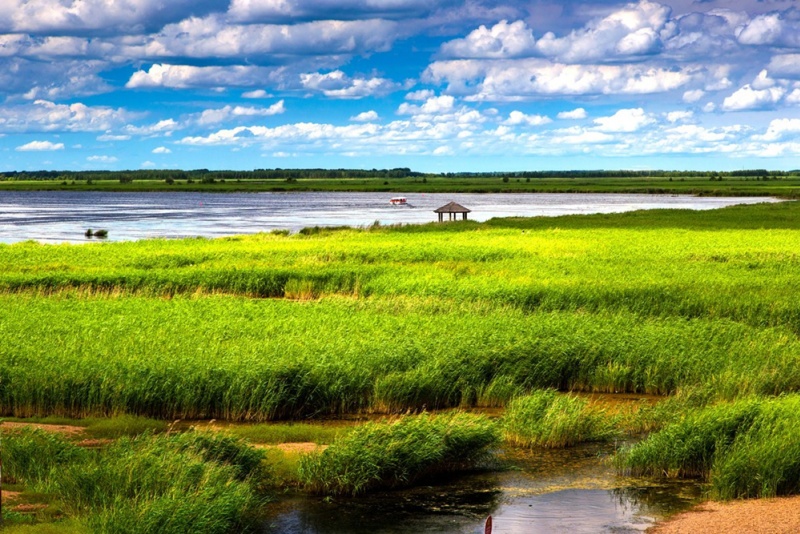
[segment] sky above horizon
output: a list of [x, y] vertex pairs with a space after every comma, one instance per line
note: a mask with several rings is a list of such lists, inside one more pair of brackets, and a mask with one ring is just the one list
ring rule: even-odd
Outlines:
[[403, 167], [432, 172], [574, 169], [669, 169], [724, 170], [759, 168], [800, 169], [800, 4], [794, 0], [644, 0], [632, 3], [612, 1], [374, 0], [3, 0], [0, 14], [0, 171], [123, 169], [385, 168]]

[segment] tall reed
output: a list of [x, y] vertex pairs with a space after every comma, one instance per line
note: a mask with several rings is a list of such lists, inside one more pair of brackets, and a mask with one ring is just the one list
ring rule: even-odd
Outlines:
[[470, 467], [485, 456], [488, 449], [498, 443], [499, 435], [496, 425], [484, 417], [455, 412], [450, 414], [407, 416], [391, 422], [369, 423], [350, 432], [322, 452], [312, 453], [301, 460], [299, 475], [306, 488], [315, 493], [334, 495], [357, 495], [376, 488], [406, 486], [427, 475]]
[[617, 434], [614, 419], [602, 409], [592, 406], [584, 399], [569, 395], [562, 395], [553, 390], [542, 390], [514, 400], [510, 403], [503, 419], [504, 436], [507, 441], [524, 446], [533, 447], [558, 448], [568, 447], [583, 442], [609, 440]]
[[39, 430], [25, 430], [6, 435], [3, 442], [5, 461], [15, 479], [25, 483], [27, 489], [54, 495], [69, 516], [78, 518], [96, 533], [174, 533], [197, 532], [223, 533], [247, 531], [253, 527], [255, 506], [263, 499], [258, 492], [263, 476], [262, 454], [231, 438], [195, 433], [153, 436], [147, 433], [136, 438], [122, 438], [102, 451], [86, 451], [58, 437]]

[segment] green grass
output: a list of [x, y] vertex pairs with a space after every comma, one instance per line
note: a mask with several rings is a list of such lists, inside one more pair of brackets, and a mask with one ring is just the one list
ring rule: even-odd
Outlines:
[[254, 509], [261, 499], [258, 492], [264, 485], [268, 475], [262, 462], [264, 455], [241, 442], [228, 437], [192, 432], [186, 434], [153, 436], [148, 433], [136, 438], [122, 438], [101, 451], [86, 451], [59, 437], [37, 430], [27, 429], [4, 436], [4, 462], [12, 478], [25, 483], [26, 489], [53, 495], [68, 516], [79, 519], [93, 531], [102, 533], [237, 532], [251, 528]]
[[504, 440], [519, 445], [529, 447], [562, 448], [572, 446], [582, 442], [609, 440], [618, 434], [614, 419], [603, 410], [589, 405], [588, 401], [571, 395], [559, 395], [555, 390], [543, 390], [513, 400], [509, 405], [503, 419]]
[[75, 520], [61, 520], [56, 522], [32, 524], [6, 524], [3, 528], [4, 534], [88, 534], [92, 531], [85, 523]]
[[675, 477], [701, 477], [709, 481], [716, 497], [723, 499], [778, 496], [799, 493], [800, 487], [800, 395], [788, 395], [775, 398], [749, 398], [730, 403], [719, 403], [691, 410], [645, 440], [623, 451], [617, 458], [618, 466], [623, 470], [645, 475]]
[[154, 296], [232, 294], [250, 297], [312, 299], [327, 295], [425, 297], [505, 304], [527, 310], [624, 310], [646, 316], [723, 317], [758, 326], [787, 326], [800, 330], [800, 307], [790, 296], [800, 285], [798, 270], [800, 207], [794, 203], [739, 207], [705, 212], [667, 212], [497, 221], [362, 231], [348, 230], [308, 236], [263, 234], [216, 240], [149, 240], [132, 243], [96, 243], [89, 246], [51, 246], [28, 243], [0, 246], [0, 292], [49, 294], [70, 289], [87, 296], [107, 294]]
[[[320, 230], [299, 235], [263, 234], [222, 239], [157, 240], [83, 245], [0, 244], [0, 413], [20, 417], [82, 417], [90, 435], [110, 437], [162, 431], [170, 421], [204, 419], [261, 422], [366, 412], [399, 413], [472, 406], [511, 406], [506, 431], [511, 439], [530, 445], [558, 446], [607, 436], [609, 420], [632, 432], [663, 429], [630, 455], [648, 458], [628, 465], [645, 473], [709, 477], [721, 497], [794, 493], [793, 437], [781, 421], [792, 422], [790, 393], [800, 392], [800, 254], [800, 203], [742, 206], [706, 212], [671, 211], [490, 221], [394, 228]], [[231, 433], [261, 442], [302, 441], [332, 443], [331, 464], [339, 442], [366, 449], [366, 437], [393, 441], [374, 428], [342, 433], [312, 425], [236, 427]], [[642, 408], [634, 417], [597, 421], [595, 408], [574, 397], [534, 392], [542, 389], [675, 395], [661, 406]], [[326, 490], [333, 474], [305, 479], [316, 492], [349, 493], [412, 481], [429, 467], [408, 473], [375, 465], [359, 466], [348, 484]], [[293, 459], [285, 459], [280, 478], [290, 480]]]
[[468, 468], [485, 457], [487, 450], [499, 442], [499, 434], [495, 424], [484, 417], [460, 413], [408, 416], [392, 422], [368, 423], [354, 430], [321, 452], [309, 454], [301, 460], [299, 474], [301, 481], [309, 491], [329, 495], [357, 495], [376, 488], [406, 486], [427, 475]]
[[260, 235], [216, 240], [198, 239], [53, 246], [24, 243], [0, 248], [0, 406], [4, 415], [89, 417], [130, 414], [168, 420], [210, 418], [261, 421], [369, 411], [396, 412], [464, 406], [503, 406], [513, 397], [535, 389], [671, 394], [688, 387], [704, 387], [720, 398], [800, 391], [800, 304], [794, 296], [800, 286], [800, 204], [787, 203], [729, 208], [707, 212], [667, 212], [517, 220], [393, 229], [327, 231], [311, 236]]
[[14, 180], [0, 181], [0, 191], [98, 191], [215, 192], [219, 193], [244, 192], [339, 191], [416, 193], [451, 192], [499, 193], [528, 192], [553, 193], [579, 192], [598, 193], [623, 193], [729, 195], [771, 195], [795, 198], [800, 194], [800, 176], [787, 176], [760, 182], [753, 177], [726, 176], [722, 181], [713, 181], [701, 176], [670, 179], [662, 176], [644, 177], [601, 177], [561, 178], [510, 178], [505, 182], [502, 177], [457, 177], [427, 176], [423, 177], [385, 178], [298, 179], [290, 182], [285, 179], [250, 179], [239, 181], [229, 180], [203, 184], [198, 179], [191, 183], [180, 179], [169, 185], [162, 180], [137, 179], [130, 183], [120, 183], [118, 179], [103, 180], [94, 178], [89, 185], [85, 180], [63, 183], [64, 180]]
[[133, 414], [167, 420], [208, 418], [257, 421], [298, 418], [372, 410], [395, 412], [463, 406], [503, 404], [516, 393], [541, 388], [611, 392], [671, 393], [682, 387], [707, 385], [719, 396], [731, 397], [744, 393], [772, 394], [800, 389], [800, 344], [792, 331], [784, 328], [758, 328], [726, 319], [645, 318], [631, 313], [527, 312], [511, 307], [425, 299], [354, 299], [329, 298], [318, 301], [253, 300], [237, 297], [173, 298], [85, 298], [0, 295], [0, 336], [7, 342], [0, 346], [0, 402], [7, 415], [32, 416], [53, 414], [76, 417]]
[[251, 443], [266, 444], [299, 443], [314, 443], [326, 446], [353, 429], [355, 425], [300, 423], [271, 423], [269, 424], [253, 424], [233, 425], [225, 428], [224, 431], [229, 434], [245, 440]]

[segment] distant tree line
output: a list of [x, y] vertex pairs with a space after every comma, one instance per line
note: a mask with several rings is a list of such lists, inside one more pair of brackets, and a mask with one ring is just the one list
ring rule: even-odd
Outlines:
[[211, 170], [206, 169], [186, 170], [71, 171], [13, 171], [0, 173], [0, 180], [14, 180], [25, 181], [36, 180], [77, 181], [118, 180], [122, 183], [129, 183], [135, 180], [155, 180], [171, 182], [178, 180], [189, 180], [204, 183], [219, 181], [323, 179], [365, 179], [369, 178], [394, 179], [426, 177], [457, 178], [524, 178], [528, 179], [559, 178], [635, 178], [652, 177], [675, 178], [698, 177], [753, 177], [766, 179], [800, 175], [800, 170], [784, 171], [772, 171], [764, 169], [756, 169], [729, 171], [721, 171], [607, 170], [529, 171], [507, 172], [479, 172], [427, 173], [415, 172], [408, 168], [378, 169], [277, 169], [257, 169], [249, 171]]
[[488, 172], [471, 172], [443, 173], [442, 176], [451, 177], [488, 177], [535, 178], [629, 178], [656, 177], [674, 178], [724, 176], [735, 177], [779, 177], [794, 176], [800, 174], [800, 170], [784, 171], [771, 171], [764, 169], [753, 169], [751, 170], [721, 171], [695, 171], [687, 170], [677, 171], [655, 170], [581, 170], [547, 171]]
[[380, 169], [365, 170], [361, 169], [257, 169], [250, 171], [211, 170], [205, 169], [187, 170], [144, 170], [110, 171], [15, 171], [0, 173], [0, 180], [60, 180], [64, 181], [91, 180], [118, 180], [124, 183], [136, 180], [192, 180], [200, 182], [207, 182], [219, 180], [261, 180], [284, 179], [331, 179], [354, 178], [402, 178], [423, 176], [424, 173], [415, 172], [408, 168]]

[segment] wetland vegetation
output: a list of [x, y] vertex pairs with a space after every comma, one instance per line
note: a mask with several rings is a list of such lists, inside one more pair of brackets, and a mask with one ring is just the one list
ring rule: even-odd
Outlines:
[[284, 192], [325, 191], [424, 193], [447, 192], [472, 193], [504, 192], [603, 193], [660, 193], [723, 196], [776, 196], [795, 199], [800, 195], [800, 171], [772, 171], [757, 169], [721, 172], [673, 171], [588, 171], [421, 173], [407, 168], [366, 170], [350, 169], [265, 169], [251, 171], [191, 170], [67, 171], [8, 172], [0, 174], [0, 191], [83, 191]]
[[[288, 486], [326, 494], [349, 494], [410, 483], [430, 473], [472, 465], [501, 439], [529, 447], [559, 447], [650, 432], [649, 437], [621, 451], [615, 461], [621, 471], [660, 477], [700, 477], [722, 499], [796, 493], [800, 490], [800, 434], [796, 433], [800, 383], [800, 269], [800, 204], [788, 202], [705, 211], [658, 211], [361, 229], [325, 229], [288, 235], [284, 232], [219, 239], [154, 240], [53, 246], [29, 242], [0, 246], [0, 401], [4, 416], [43, 422], [82, 419], [88, 432], [115, 440], [89, 450], [39, 432], [7, 433], [3, 440], [5, 469], [24, 492], [43, 496], [81, 527], [109, 532], [138, 518], [184, 517], [172, 530], [206, 524], [223, 531], [244, 528], [262, 502]], [[655, 394], [661, 402], [634, 403], [623, 411], [604, 408], [579, 392]], [[217, 434], [172, 431], [169, 421], [214, 419], [249, 423]], [[330, 446], [305, 455], [272, 450], [249, 452], [242, 437], [254, 442], [311, 441]], [[354, 415], [391, 417], [385, 422], [314, 428], [289, 423]], [[177, 472], [173, 480], [152, 479], [154, 486], [131, 486], [133, 472]], [[463, 412], [475, 408], [505, 408], [499, 420]], [[142, 497], [129, 506], [105, 506], [128, 491]], [[62, 454], [71, 468], [55, 473], [50, 466]], [[30, 461], [24, 454], [39, 454], [48, 461]]]

